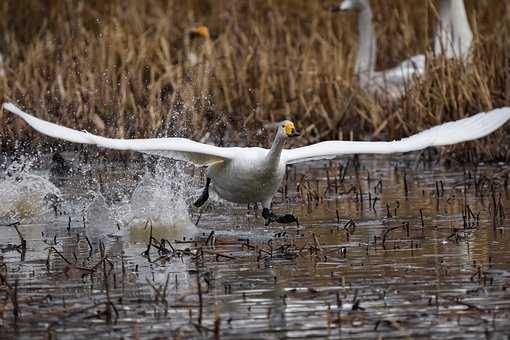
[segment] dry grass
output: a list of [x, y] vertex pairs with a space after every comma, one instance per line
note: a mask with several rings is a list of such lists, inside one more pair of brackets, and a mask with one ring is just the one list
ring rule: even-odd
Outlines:
[[[174, 128], [171, 132], [200, 139], [208, 130], [214, 142], [239, 142], [267, 145], [271, 135], [260, 131], [265, 123], [290, 118], [305, 126], [307, 142], [340, 138], [371, 139], [400, 137], [438, 123], [496, 107], [510, 104], [509, 54], [510, 42], [510, 5], [505, 1], [465, 0], [475, 36], [475, 51], [471, 67], [430, 57], [428, 76], [411, 88], [402, 101], [393, 103], [365, 95], [356, 85], [352, 73], [355, 54], [356, 30], [354, 14], [331, 13], [327, 10], [335, 1], [262, 0], [252, 1], [217, 0], [201, 1], [160, 0], [146, 1], [131, 0], [91, 1], [51, 0], [40, 1], [8, 0], [0, 3], [0, 48], [6, 59], [7, 76], [0, 81], [0, 100], [13, 100], [44, 119], [114, 137], [147, 137], [162, 133], [168, 125]], [[394, 65], [404, 58], [430, 50], [430, 37], [436, 20], [434, 2], [419, 0], [373, 1], [379, 45], [378, 65], [381, 69]], [[510, 159], [506, 129], [485, 140], [450, 149], [460, 159], [469, 154], [492, 159]], [[0, 131], [3, 148], [20, 135], [43, 139], [19, 121], [0, 112]], [[183, 38], [188, 28], [197, 21], [209, 25], [212, 40], [195, 47]], [[200, 48], [202, 64], [191, 68], [186, 61], [186, 50]]]

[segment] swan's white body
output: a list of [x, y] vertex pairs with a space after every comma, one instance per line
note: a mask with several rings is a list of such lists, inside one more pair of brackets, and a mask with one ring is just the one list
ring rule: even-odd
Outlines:
[[250, 148], [238, 148], [235, 151], [238, 155], [229, 162], [221, 162], [211, 165], [208, 169], [208, 177], [213, 179], [212, 184], [213, 190], [221, 197], [229, 201], [237, 203], [248, 203], [261, 202], [263, 206], [269, 208], [272, 198], [278, 189], [284, 177], [286, 169], [286, 162], [281, 156], [273, 159], [269, 155], [271, 150], [255, 147]]
[[395, 67], [387, 70], [379, 71], [375, 70], [377, 51], [377, 45], [372, 20], [373, 14], [368, 0], [346, 0], [334, 8], [335, 11], [343, 11], [354, 10], [358, 12], [358, 46], [356, 58], [355, 73], [359, 78], [359, 82], [360, 86], [369, 92], [374, 94], [383, 95], [392, 98], [399, 98], [405, 93], [405, 89], [414, 76], [420, 77], [425, 71], [426, 60], [424, 55], [417, 55], [405, 60]]
[[502, 126], [510, 117], [510, 108], [506, 107], [459, 120], [439, 125], [407, 138], [396, 141], [386, 142], [342, 141], [328, 141], [293, 149], [283, 149], [287, 137], [296, 135], [294, 125], [287, 121], [280, 125], [271, 149], [252, 147], [245, 148], [237, 147], [218, 147], [180, 138], [128, 139], [111, 139], [64, 127], [39, 119], [24, 112], [11, 103], [5, 103], [3, 108], [19, 116], [36, 130], [49, 136], [77, 143], [93, 144], [102, 147], [120, 150], [129, 150], [152, 154], [193, 163], [197, 166], [208, 166], [208, 176], [212, 182], [212, 189], [221, 197], [229, 201], [239, 203], [262, 203], [265, 208], [270, 208], [272, 198], [278, 189], [285, 175], [286, 165], [321, 159], [332, 159], [341, 155], [352, 154], [380, 154], [399, 153], [420, 150], [430, 146], [438, 146], [458, 143], [483, 137]]
[[467, 16], [464, 4], [464, 0], [441, 0], [440, 4], [439, 19], [436, 29], [434, 39], [434, 52], [438, 55], [442, 54], [447, 58], [458, 58], [468, 62], [470, 55], [473, 36]]

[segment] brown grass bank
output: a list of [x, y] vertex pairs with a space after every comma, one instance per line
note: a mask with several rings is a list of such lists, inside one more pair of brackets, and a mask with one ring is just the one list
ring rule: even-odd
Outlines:
[[[439, 123], [493, 108], [510, 104], [509, 54], [510, 44], [510, 5], [507, 1], [485, 0], [465, 0], [475, 37], [473, 62], [470, 67], [430, 58], [427, 76], [412, 87], [401, 101], [392, 103], [365, 95], [356, 85], [352, 72], [355, 55], [356, 31], [354, 14], [331, 14], [328, 9], [336, 1], [258, 0], [203, 0], [199, 1], [161, 0], [144, 1], [132, 0], [86, 1], [56, 0], [7, 0], [0, 3], [0, 50], [4, 56], [7, 75], [0, 82], [0, 99], [14, 101], [43, 118], [69, 126], [114, 137], [150, 137], [162, 132], [170, 124], [174, 132], [200, 139], [208, 132], [213, 142], [236, 142], [267, 145], [271, 135], [260, 130], [266, 123], [291, 118], [307, 129], [303, 143], [329, 139], [382, 139], [397, 138]], [[437, 2], [418, 0], [373, 1], [379, 47], [378, 66], [385, 69], [416, 53], [430, 52], [431, 34], [436, 21]], [[489, 138], [449, 149], [458, 158], [465, 158], [467, 154], [486, 159], [510, 159], [508, 131], [507, 127]], [[42, 137], [5, 113], [0, 113], [2, 149], [7, 150], [14, 139], [22, 138], [40, 141]], [[188, 29], [197, 22], [207, 24], [211, 33], [211, 41], [195, 43], [184, 38]], [[197, 52], [200, 63], [191, 67], [186, 57], [189, 51]]]

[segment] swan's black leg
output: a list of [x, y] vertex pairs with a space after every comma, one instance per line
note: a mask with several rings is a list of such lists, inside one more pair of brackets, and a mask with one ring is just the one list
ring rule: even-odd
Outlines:
[[208, 200], [209, 196], [209, 187], [211, 180], [210, 178], [207, 178], [206, 183], [206, 185], [200, 197], [194, 202], [194, 206], [196, 207], [200, 207]]
[[293, 223], [295, 222], [299, 227], [299, 222], [297, 217], [292, 214], [287, 214], [283, 215], [280, 215], [276, 216], [276, 221], [277, 223], [286, 224]]
[[265, 225], [268, 226], [271, 222], [275, 222], [283, 224], [295, 223], [299, 225], [298, 218], [291, 214], [279, 215], [275, 215], [270, 209], [266, 208], [264, 208], [262, 214], [263, 218], [267, 221], [265, 221]]
[[275, 217], [276, 217], [271, 210], [267, 208], [263, 208], [263, 210], [262, 215], [265, 220], [265, 226], [268, 226], [271, 222], [275, 221]]
[[263, 218], [267, 220], [271, 218], [272, 214], [271, 210], [267, 208], [263, 208], [262, 215]]

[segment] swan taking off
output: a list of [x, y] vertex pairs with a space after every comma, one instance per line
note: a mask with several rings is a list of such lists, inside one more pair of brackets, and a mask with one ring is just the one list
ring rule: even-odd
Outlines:
[[464, 4], [464, 0], [440, 0], [439, 22], [436, 27], [434, 39], [434, 52], [438, 55], [442, 54], [447, 58], [459, 58], [465, 61], [469, 60], [473, 36], [467, 16]]
[[345, 0], [340, 4], [332, 8], [332, 12], [346, 11], [355, 10], [358, 14], [358, 44], [355, 68], [355, 73], [358, 77], [360, 86], [371, 93], [390, 97], [396, 99], [402, 96], [405, 92], [406, 85], [412, 80], [413, 76], [421, 76], [425, 70], [425, 55], [417, 55], [404, 61], [394, 68], [382, 71], [375, 71], [376, 58], [377, 52], [377, 45], [372, 20], [373, 14], [368, 0]]
[[274, 221], [281, 223], [290, 223], [298, 220], [291, 214], [276, 216], [271, 210], [271, 202], [284, 177], [287, 165], [314, 160], [329, 159], [348, 154], [382, 154], [399, 153], [420, 150], [430, 146], [439, 146], [453, 144], [484, 137], [502, 126], [510, 117], [510, 107], [501, 108], [485, 113], [479, 113], [474, 116], [439, 125], [407, 138], [396, 141], [386, 142], [344, 141], [328, 141], [292, 149], [284, 149], [285, 140], [299, 136], [299, 132], [291, 121], [285, 121], [279, 124], [274, 141], [270, 149], [255, 147], [219, 147], [200, 143], [183, 138], [123, 139], [111, 139], [57, 125], [27, 114], [11, 103], [4, 103], [3, 108], [17, 115], [27, 122], [34, 129], [49, 136], [77, 143], [92, 144], [102, 147], [119, 150], [131, 150], [189, 162], [197, 166], [207, 166], [207, 184], [200, 198], [195, 203], [196, 207], [203, 205], [208, 198], [210, 188], [222, 198], [235, 203], [263, 203], [263, 216], [266, 220], [266, 225]]

